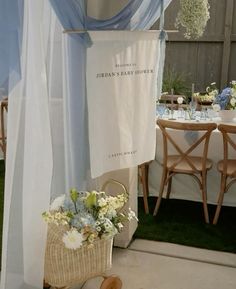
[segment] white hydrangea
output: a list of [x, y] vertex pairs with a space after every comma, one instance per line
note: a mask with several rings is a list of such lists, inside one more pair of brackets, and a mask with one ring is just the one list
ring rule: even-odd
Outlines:
[[235, 107], [236, 103], [236, 98], [232, 97], [230, 100], [230, 103], [232, 107]]
[[51, 203], [50, 208], [51, 211], [56, 211], [60, 209], [60, 206], [61, 208], [64, 204], [66, 196], [64, 193], [63, 195], [62, 195], [58, 197]]
[[98, 201], [98, 206], [103, 207], [107, 205], [107, 200], [104, 198], [100, 198]]
[[52, 223], [58, 225], [68, 225], [69, 221], [70, 221], [70, 217], [68, 217], [66, 212], [46, 212], [42, 215], [44, 219], [47, 223]]
[[109, 207], [107, 213], [106, 214], [107, 218], [112, 219], [113, 218], [117, 215], [117, 211], [112, 207]]
[[215, 112], [219, 112], [221, 108], [219, 104], [213, 104], [212, 107]]
[[83, 239], [83, 235], [80, 233], [75, 229], [71, 229], [70, 231], [66, 232], [63, 236], [62, 240], [64, 243], [66, 248], [75, 250], [81, 247], [82, 245]]
[[233, 88], [232, 87], [231, 92], [233, 97], [236, 98], [236, 87], [235, 89]]
[[184, 98], [180, 96], [180, 97], [177, 98], [177, 102], [178, 104], [182, 104], [184, 100]]

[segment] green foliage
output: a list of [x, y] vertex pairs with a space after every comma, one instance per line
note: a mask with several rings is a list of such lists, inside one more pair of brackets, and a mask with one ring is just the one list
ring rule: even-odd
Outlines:
[[91, 208], [92, 208], [96, 205], [97, 201], [97, 197], [95, 192], [91, 192], [89, 196], [87, 197], [85, 201], [86, 207]]
[[71, 189], [70, 194], [71, 200], [74, 202], [72, 203], [76, 203], [78, 199], [78, 193], [76, 189], [74, 187], [73, 189]]
[[190, 89], [189, 85], [187, 83], [187, 77], [183, 73], [179, 73], [177, 72], [173, 69], [167, 69], [164, 73], [162, 91], [164, 92], [168, 92], [168, 94], [171, 94], [171, 89], [173, 89], [175, 95], [189, 95]]

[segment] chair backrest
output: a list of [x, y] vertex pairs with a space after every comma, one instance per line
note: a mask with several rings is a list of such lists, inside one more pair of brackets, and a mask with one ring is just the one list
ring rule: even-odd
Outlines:
[[172, 105], [174, 109], [178, 109], [179, 105], [177, 102], [178, 97], [183, 97], [183, 103], [182, 107], [185, 106], [185, 96], [183, 95], [177, 95], [163, 94], [162, 96], [161, 94], [160, 101], [166, 103], [167, 108], [168, 107], [172, 107]]
[[[168, 147], [170, 144], [174, 147], [176, 151], [176, 155], [180, 156], [173, 164], [170, 169], [174, 170], [175, 167], [182, 162], [187, 163], [189, 168], [197, 173], [197, 169], [192, 160], [189, 158], [192, 152], [199, 146], [203, 143], [203, 151], [201, 155], [198, 155], [202, 158], [201, 167], [202, 171], [206, 170], [206, 162], [210, 137], [211, 133], [218, 126], [214, 123], [194, 123], [180, 122], [158, 119], [157, 123], [160, 128], [162, 132], [163, 138], [163, 165], [165, 166], [167, 163], [167, 159], [169, 155], [173, 155], [173, 153], [170, 154]], [[172, 134], [170, 130], [176, 130], [198, 132], [202, 132], [200, 136], [197, 136], [197, 139], [194, 139], [192, 143], [190, 143], [187, 149], [183, 149], [183, 144], [179, 143]]]
[[[236, 125], [220, 124], [218, 127], [219, 131], [222, 133], [223, 139], [224, 157], [223, 170], [226, 171], [227, 167], [227, 162], [229, 158], [229, 149], [230, 147], [234, 149], [236, 152], [236, 138], [233, 139], [233, 135], [236, 135]], [[232, 175], [235, 175], [236, 171], [236, 167], [235, 170]]]

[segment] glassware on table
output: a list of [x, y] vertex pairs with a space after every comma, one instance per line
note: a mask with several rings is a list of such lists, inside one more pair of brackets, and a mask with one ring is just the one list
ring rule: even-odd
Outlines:
[[206, 108], [202, 108], [200, 116], [201, 121], [202, 120], [206, 120], [207, 118], [207, 109]]
[[165, 113], [166, 109], [166, 105], [163, 103], [158, 103], [156, 107], [156, 111], [157, 115], [159, 118], [163, 118], [163, 116]]
[[184, 119], [185, 117], [185, 111], [184, 110], [180, 105], [177, 112], [178, 114], [178, 118], [180, 119]]
[[213, 120], [213, 119], [215, 116], [215, 110], [214, 112], [213, 108], [207, 108], [207, 118], [209, 118], [209, 120]]
[[188, 110], [189, 116], [190, 119], [193, 120], [195, 119], [195, 114], [197, 106], [197, 102], [195, 101], [191, 101], [189, 104]]

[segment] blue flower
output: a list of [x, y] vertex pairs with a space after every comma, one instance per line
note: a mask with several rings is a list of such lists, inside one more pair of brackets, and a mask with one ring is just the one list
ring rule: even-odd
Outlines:
[[228, 87], [224, 89], [223, 89], [221, 93], [222, 94], [217, 95], [214, 102], [215, 104], [219, 104], [222, 111], [223, 110], [227, 109], [228, 106], [230, 101], [231, 95], [231, 89], [232, 88]]

